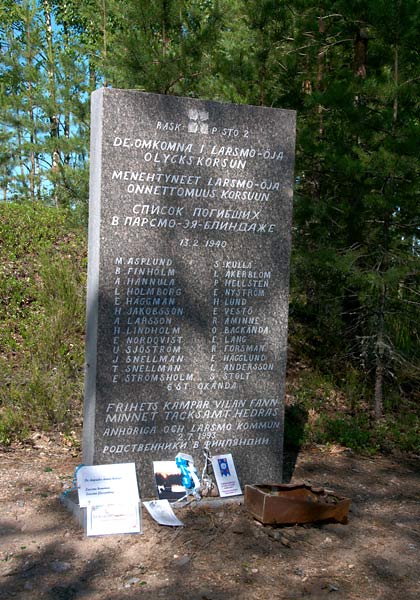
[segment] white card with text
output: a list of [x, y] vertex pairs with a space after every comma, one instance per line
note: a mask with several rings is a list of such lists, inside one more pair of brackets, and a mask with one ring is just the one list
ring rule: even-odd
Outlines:
[[87, 536], [95, 536], [115, 534], [141, 533], [141, 519], [139, 507], [139, 502], [128, 504], [124, 503], [120, 504], [109, 504], [96, 506], [89, 504], [87, 507], [87, 526], [86, 530]]
[[212, 456], [211, 461], [216, 481], [219, 491], [220, 497], [234, 496], [243, 494], [242, 493], [233, 460], [231, 453], [230, 454]]
[[76, 473], [80, 507], [86, 507], [90, 505], [99, 506], [103, 506], [109, 504], [119, 504], [123, 503], [134, 504], [138, 503], [140, 499], [138, 489], [136, 472], [134, 463], [124, 463], [120, 464], [98, 465], [80, 467]]

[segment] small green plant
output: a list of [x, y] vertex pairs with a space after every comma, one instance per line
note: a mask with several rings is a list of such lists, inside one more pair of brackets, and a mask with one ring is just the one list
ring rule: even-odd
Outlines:
[[310, 435], [313, 442], [323, 444], [339, 444], [357, 451], [372, 452], [378, 450], [374, 440], [373, 434], [366, 416], [362, 414], [356, 417], [347, 415], [338, 417], [321, 415], [314, 424]]
[[335, 393], [335, 389], [331, 380], [327, 375], [323, 374], [316, 370], [308, 368], [301, 372], [297, 389], [295, 391], [295, 395], [299, 405], [303, 406], [306, 410], [313, 409], [317, 410], [325, 407], [328, 403], [331, 397]]
[[17, 438], [20, 439], [24, 438], [28, 433], [28, 428], [23, 415], [21, 411], [13, 409], [13, 407], [2, 406], [0, 410], [0, 444], [6, 446], [10, 445], [13, 440]]

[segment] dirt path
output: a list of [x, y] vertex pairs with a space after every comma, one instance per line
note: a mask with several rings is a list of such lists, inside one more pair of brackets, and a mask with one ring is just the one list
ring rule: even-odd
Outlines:
[[420, 459], [363, 458], [347, 452], [308, 450], [299, 454], [292, 481], [306, 481], [331, 488], [353, 500], [348, 525], [331, 524], [275, 528], [262, 526], [249, 517], [242, 506], [226, 505], [216, 509], [198, 505], [178, 510], [187, 527], [176, 529], [163, 528], [154, 523], [143, 509], [143, 535], [115, 536], [88, 539], [59, 502], [58, 495], [70, 485], [75, 467], [80, 461], [80, 457], [58, 441], [40, 436], [31, 448], [18, 448], [0, 452], [1, 497], [0, 504], [0, 599], [67, 600], [85, 598], [101, 600], [138, 599], [201, 600], [258, 600], [311, 598], [315, 599], [416, 600], [420, 599]]

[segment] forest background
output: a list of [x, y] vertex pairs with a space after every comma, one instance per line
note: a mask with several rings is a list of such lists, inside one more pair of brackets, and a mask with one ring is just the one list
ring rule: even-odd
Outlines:
[[89, 93], [103, 85], [228, 102], [296, 109], [298, 116], [290, 311], [290, 341], [285, 442], [294, 447], [303, 443], [338, 444], [366, 452], [399, 450], [420, 453], [420, 214], [418, 141], [420, 129], [420, 83], [419, 60], [420, 6], [419, 0], [289, 0], [1, 0], [0, 29], [0, 197], [0, 444], [26, 439], [35, 429], [57, 428], [70, 443], [76, 444], [82, 409], [88, 197]]

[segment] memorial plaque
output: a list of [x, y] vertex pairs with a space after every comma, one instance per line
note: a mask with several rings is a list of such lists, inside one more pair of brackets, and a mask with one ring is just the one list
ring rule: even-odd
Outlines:
[[283, 407], [287, 337], [289, 269], [295, 129], [295, 112], [286, 110], [226, 104], [126, 90], [100, 89], [92, 95], [91, 168], [88, 293], [87, 354], [83, 457], [85, 464], [136, 462], [142, 497], [156, 496], [152, 461], [173, 459], [180, 450], [192, 455], [198, 468], [203, 464], [203, 448], [207, 446], [212, 454], [232, 454], [241, 485], [282, 479]]

